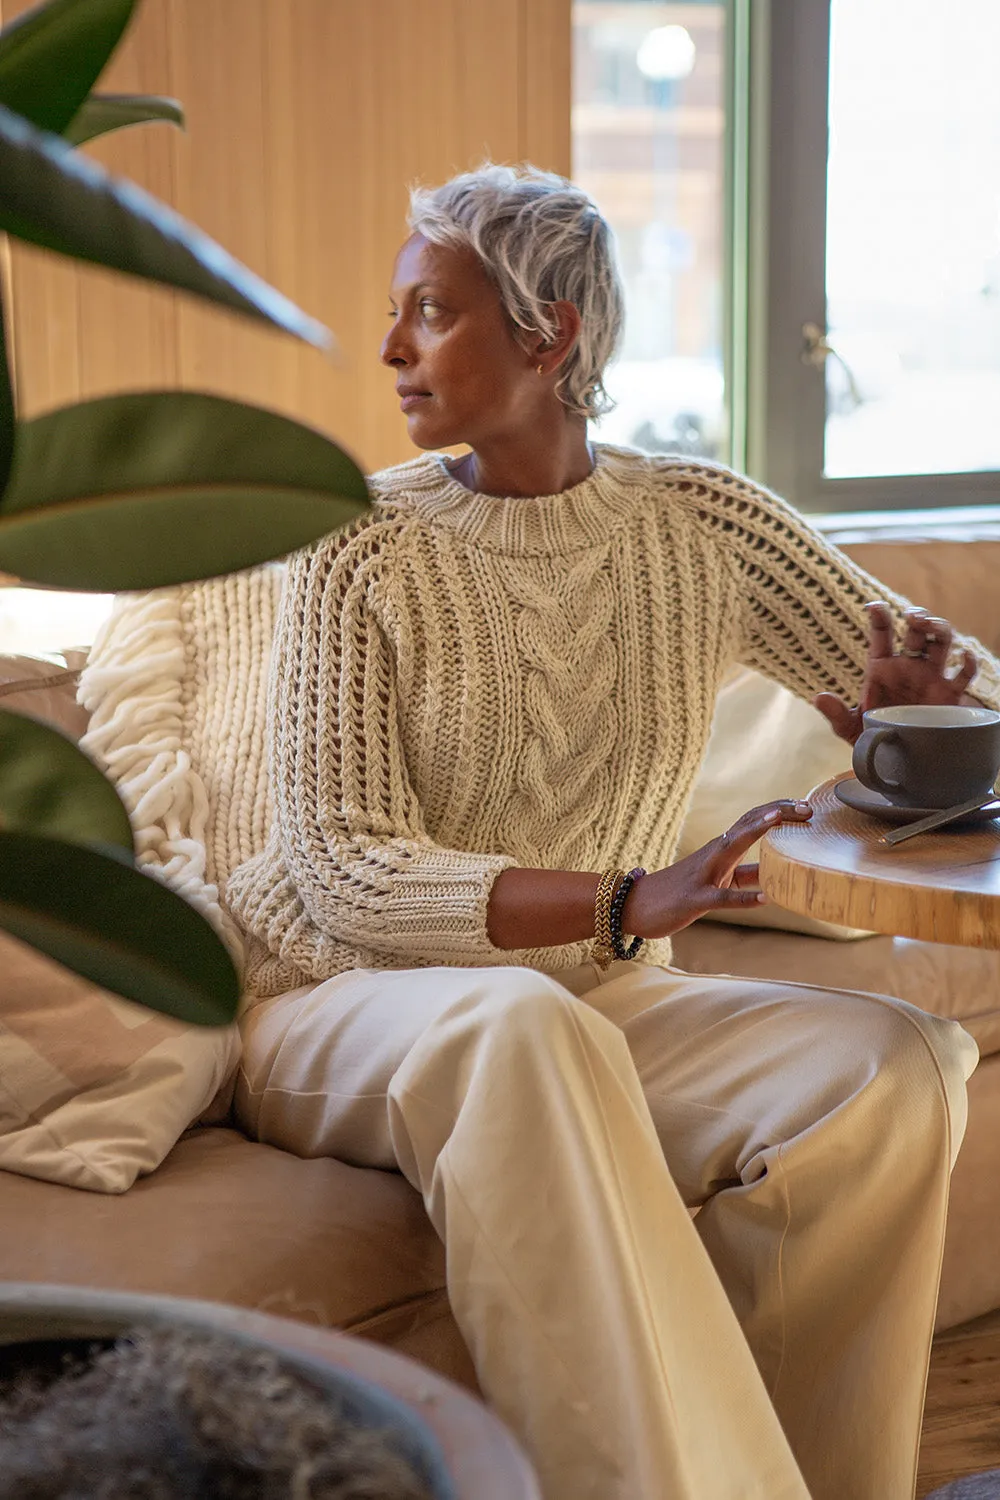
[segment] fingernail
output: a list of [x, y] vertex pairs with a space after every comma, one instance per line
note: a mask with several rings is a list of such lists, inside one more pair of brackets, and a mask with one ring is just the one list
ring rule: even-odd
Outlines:
[[756, 896], [756, 902], [759, 904], [765, 904], [768, 899], [764, 892], [759, 892]]
[[794, 805], [796, 811], [801, 812], [807, 812], [811, 810], [811, 806], [809, 802], [805, 800], [797, 800]]

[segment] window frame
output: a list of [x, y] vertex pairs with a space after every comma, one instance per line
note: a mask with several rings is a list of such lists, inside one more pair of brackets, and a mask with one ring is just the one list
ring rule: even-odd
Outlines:
[[823, 472], [826, 397], [824, 369], [803, 362], [804, 323], [827, 327], [825, 277], [830, 0], [729, 0], [728, 159], [728, 304], [727, 371], [731, 418], [731, 462], [808, 513], [834, 514], [1000, 506], [1000, 471], [828, 479]]

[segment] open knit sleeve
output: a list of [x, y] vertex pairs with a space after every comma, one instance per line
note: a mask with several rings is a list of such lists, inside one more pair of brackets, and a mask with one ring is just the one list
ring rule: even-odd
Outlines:
[[[859, 696], [867, 657], [869, 633], [865, 604], [878, 598], [891, 610], [898, 647], [905, 631], [904, 613], [911, 602], [887, 589], [826, 540], [794, 508], [754, 483], [727, 470], [688, 464], [670, 470], [672, 485], [680, 489], [721, 545], [736, 578], [737, 594], [743, 605], [741, 660], [809, 701], [822, 690], [837, 693], [853, 703]], [[1000, 709], [1000, 663], [977, 639], [955, 633], [951, 664], [957, 665], [963, 647], [972, 650], [980, 666], [970, 691], [987, 706]]]
[[[297, 950], [296, 936], [305, 922], [323, 937], [321, 963], [335, 967], [375, 960], [383, 966], [496, 964], [499, 955], [486, 934], [487, 901], [494, 878], [515, 861], [495, 854], [456, 851], [438, 846], [427, 834], [420, 807], [409, 781], [398, 729], [399, 707], [391, 645], [372, 601], [379, 595], [386, 553], [392, 549], [392, 521], [367, 522], [291, 559], [275, 644], [269, 717], [275, 820], [270, 850], [238, 871], [226, 891], [232, 908], [267, 942], [269, 929], [281, 933], [280, 952], [308, 972], [314, 967]], [[275, 881], [279, 857], [285, 878]]]

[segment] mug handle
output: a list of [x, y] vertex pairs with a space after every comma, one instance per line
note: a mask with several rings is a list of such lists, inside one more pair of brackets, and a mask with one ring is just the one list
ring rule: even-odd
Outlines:
[[864, 784], [885, 794], [901, 791], [903, 783], [883, 776], [875, 768], [875, 752], [882, 743], [894, 741], [897, 737], [895, 731], [887, 727], [871, 727], [865, 729], [854, 745], [852, 760], [852, 766], [857, 779]]

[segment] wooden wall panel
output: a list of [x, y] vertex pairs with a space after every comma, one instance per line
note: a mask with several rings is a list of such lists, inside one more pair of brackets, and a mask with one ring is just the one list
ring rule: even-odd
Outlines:
[[[254, 271], [268, 279], [267, 224], [273, 214], [265, 171], [264, 73], [266, 65], [265, 0], [212, 0], [193, 5], [187, 0], [166, 0], [170, 18], [174, 91], [187, 110], [188, 130], [179, 150], [175, 205], [180, 212], [233, 252]], [[187, 388], [214, 390], [285, 409], [294, 408], [297, 383], [283, 336], [188, 297], [178, 299], [177, 319], [180, 381]]]
[[[177, 380], [175, 295], [171, 290], [96, 268], [78, 268], [79, 358], [82, 392], [103, 394], [123, 388], [174, 385]], [[124, 132], [95, 142], [88, 152], [109, 168], [140, 183], [152, 194], [170, 203], [174, 199], [177, 148], [182, 138], [174, 127], [158, 125]], [[162, 7], [153, 5], [144, 17], [144, 26], [127, 33], [101, 85], [109, 90], [172, 94], [169, 58], [170, 34]]]
[[[64, 260], [15, 244], [12, 252], [13, 314], [19, 400], [26, 412], [121, 388], [176, 383], [174, 293]], [[93, 147], [93, 155], [169, 201], [173, 187], [173, 144], [168, 126], [126, 133]], [[164, 81], [164, 55], [169, 37], [154, 7], [142, 27], [127, 35], [106, 77], [107, 88], [169, 93]], [[29, 8], [29, 0], [2, 0], [4, 20]]]
[[[386, 294], [393, 256], [405, 234], [406, 189], [412, 181], [436, 182], [485, 158], [520, 160], [569, 171], [570, 0], [422, 0], [274, 0], [146, 0], [102, 87], [175, 94], [186, 107], [188, 130], [152, 125], [97, 142], [93, 154], [165, 199], [335, 331], [339, 350], [333, 358], [189, 298], [15, 246], [12, 267], [18, 393], [25, 413], [106, 391], [178, 384], [257, 401], [319, 426], [353, 449], [367, 468], [412, 455], [378, 351], [386, 326]], [[26, 8], [32, 0], [0, 0], [4, 19]]]
[[539, 165], [567, 176], [571, 173], [572, 27], [572, 0], [521, 0], [520, 32], [522, 45], [519, 70], [521, 89], [521, 155]]

